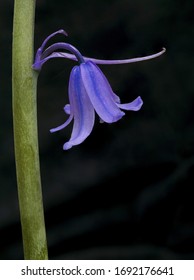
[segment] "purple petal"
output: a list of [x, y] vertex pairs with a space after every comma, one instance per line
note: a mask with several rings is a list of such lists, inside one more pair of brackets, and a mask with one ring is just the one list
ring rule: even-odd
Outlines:
[[66, 122], [63, 124], [55, 128], [50, 129], [51, 134], [52, 133], [63, 129], [72, 121], [73, 117], [73, 115], [70, 115]]
[[71, 114], [73, 114], [74, 118], [74, 122], [72, 134], [70, 140], [64, 144], [63, 149], [66, 150], [71, 148], [72, 146], [77, 145], [83, 142], [90, 134], [93, 128], [94, 124], [95, 114], [94, 109], [87, 94], [83, 85], [83, 83], [80, 70], [80, 66], [75, 66], [72, 71], [70, 76], [69, 87], [69, 95], [71, 110]]
[[85, 89], [95, 110], [101, 119], [106, 122], [109, 123], [115, 122], [121, 118], [125, 114], [118, 107], [113, 97], [114, 94], [106, 78], [100, 69], [92, 62], [88, 61], [89, 62], [83, 63], [80, 65], [81, 73], [82, 78]]
[[142, 97], [137, 97], [135, 100], [129, 103], [123, 104], [117, 104], [118, 107], [125, 110], [137, 111], [140, 110], [143, 104], [143, 102], [141, 98]]
[[111, 90], [112, 92], [112, 96], [113, 100], [117, 103], [120, 103], [120, 97], [118, 96]]
[[66, 104], [64, 107], [64, 111], [65, 113], [70, 115], [71, 111], [71, 109], [70, 104]]

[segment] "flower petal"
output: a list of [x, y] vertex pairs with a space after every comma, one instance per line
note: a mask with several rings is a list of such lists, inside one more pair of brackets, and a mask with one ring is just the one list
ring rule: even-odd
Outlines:
[[95, 110], [101, 119], [106, 122], [109, 123], [115, 122], [121, 118], [125, 114], [118, 107], [113, 97], [114, 94], [106, 78], [102, 72], [93, 62], [89, 61], [80, 65], [81, 73], [82, 78], [85, 89], [88, 95]]
[[64, 109], [64, 112], [69, 115], [70, 115], [71, 111], [71, 109], [70, 104], [66, 104], [63, 109]]
[[73, 117], [73, 115], [71, 114], [65, 123], [55, 128], [50, 129], [51, 134], [52, 133], [63, 129], [72, 121]]
[[71, 110], [71, 114], [73, 114], [74, 118], [74, 122], [72, 134], [70, 140], [64, 144], [63, 149], [66, 150], [71, 148], [72, 146], [77, 145], [83, 142], [90, 134], [93, 128], [94, 124], [95, 114], [94, 109], [90, 100], [84, 88], [80, 70], [80, 66], [75, 66], [72, 71], [70, 76], [69, 87], [69, 97]]
[[70, 104], [66, 104], [64, 107], [64, 110], [66, 114], [70, 115], [70, 117], [69, 117], [65, 123], [55, 128], [51, 129], [50, 130], [51, 133], [61, 130], [67, 126], [72, 120], [73, 119], [73, 115], [71, 115], [69, 114], [71, 113], [70, 108]]
[[137, 111], [140, 110], [143, 104], [143, 102], [140, 96], [138, 97], [133, 101], [129, 103], [123, 104], [117, 104], [118, 107], [125, 110]]

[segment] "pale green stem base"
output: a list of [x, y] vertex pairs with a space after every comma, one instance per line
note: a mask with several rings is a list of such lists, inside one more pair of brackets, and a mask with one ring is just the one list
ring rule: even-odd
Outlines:
[[18, 191], [20, 212], [24, 251], [24, 258], [30, 260], [48, 259], [45, 226], [43, 209], [41, 183], [40, 174], [38, 144], [37, 121], [36, 86], [37, 84], [37, 73], [34, 72], [31, 67], [33, 60], [34, 28], [35, 6], [36, 0], [30, 0], [26, 1], [20, 0], [15, 0], [14, 13], [13, 38], [13, 112], [14, 132], [15, 154]]

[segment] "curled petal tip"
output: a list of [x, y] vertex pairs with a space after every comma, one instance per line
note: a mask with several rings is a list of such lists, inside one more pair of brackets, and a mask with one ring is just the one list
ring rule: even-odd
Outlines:
[[139, 95], [136, 99], [138, 102], [139, 108], [141, 108], [143, 104], [143, 101], [141, 97]]
[[66, 114], [70, 115], [70, 111], [71, 113], [70, 108], [70, 104], [66, 104], [63, 109]]
[[66, 36], [68, 36], [68, 34], [65, 30], [61, 29], [58, 31], [58, 33], [63, 34]]
[[72, 146], [69, 142], [66, 142], [63, 146], [63, 150], [67, 150], [73, 147]]
[[126, 110], [132, 111], [136, 111], [140, 110], [143, 104], [143, 102], [140, 96], [136, 98], [136, 99], [129, 103], [121, 104], [117, 104], [119, 108]]
[[161, 55], [166, 52], [166, 48], [164, 47], [163, 47], [161, 52], [160, 53]]

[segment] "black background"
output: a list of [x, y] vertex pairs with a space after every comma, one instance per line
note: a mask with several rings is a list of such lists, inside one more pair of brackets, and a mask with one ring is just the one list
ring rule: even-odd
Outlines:
[[[66, 41], [76, 46], [83, 55], [106, 59], [116, 59], [129, 58], [151, 54], [160, 51], [163, 46], [168, 50], [163, 56], [151, 61], [134, 64], [115, 66], [101, 66], [102, 70], [107, 77], [114, 91], [120, 96], [123, 103], [129, 102], [140, 95], [145, 103], [139, 112], [127, 112], [125, 118], [114, 124], [100, 124], [97, 119], [92, 133], [84, 143], [67, 151], [62, 151], [62, 146], [70, 137], [72, 126], [54, 134], [49, 134], [49, 129], [63, 123], [66, 117], [62, 107], [68, 102], [67, 87], [70, 72], [75, 63], [67, 60], [51, 60], [44, 66], [39, 77], [38, 90], [38, 120], [41, 169], [49, 254], [50, 259], [194, 259], [193, 183], [194, 161], [194, 113], [194, 69], [194, 6], [191, 0], [143, 0], [129, 1], [125, 0], [65, 1], [38, 0], [36, 11], [35, 40], [35, 51], [49, 34], [59, 29], [65, 29], [69, 35]], [[7, 0], [0, 3], [1, 32], [0, 39], [0, 207], [0, 259], [23, 259], [14, 159], [11, 96], [11, 55], [12, 33], [13, 1]], [[60, 41], [64, 38], [59, 35], [56, 40]]]

